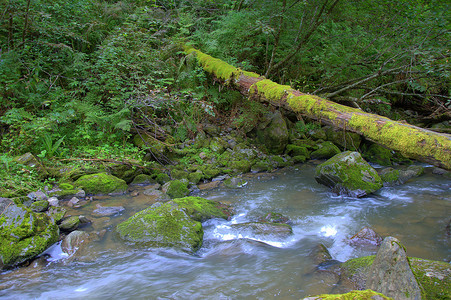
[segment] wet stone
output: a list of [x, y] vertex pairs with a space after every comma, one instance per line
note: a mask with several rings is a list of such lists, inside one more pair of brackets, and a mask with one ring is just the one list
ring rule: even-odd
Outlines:
[[97, 204], [97, 209], [94, 210], [92, 214], [93, 216], [97, 217], [101, 217], [112, 216], [117, 214], [125, 210], [125, 208], [121, 206], [118, 206], [104, 207], [99, 204]]

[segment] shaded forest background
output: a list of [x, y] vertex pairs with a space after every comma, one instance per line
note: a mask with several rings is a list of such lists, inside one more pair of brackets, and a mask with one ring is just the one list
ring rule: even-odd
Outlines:
[[427, 127], [450, 119], [450, 3], [446, 1], [368, 0], [351, 1], [329, 0], [307, 1], [222, 0], [216, 1], [192, 1], [10, 0], [0, 3], [0, 125], [2, 162], [7, 168], [13, 156], [29, 151], [43, 158], [93, 157], [139, 155], [139, 151], [131, 142], [131, 137], [140, 130], [153, 130], [157, 138], [170, 144], [182, 142], [196, 134], [199, 123], [206, 118], [219, 124], [229, 124], [240, 115], [242, 99], [237, 92], [223, 90], [213, 85], [205, 73], [184, 55], [181, 45], [191, 43], [203, 51], [248, 71], [254, 71], [281, 84], [288, 84], [294, 88], [368, 111]]

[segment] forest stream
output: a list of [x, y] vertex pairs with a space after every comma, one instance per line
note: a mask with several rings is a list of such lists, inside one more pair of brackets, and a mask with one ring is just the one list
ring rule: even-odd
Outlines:
[[[118, 239], [114, 232], [115, 225], [153, 203], [142, 193], [134, 197], [128, 195], [94, 200], [88, 205], [69, 212], [73, 214], [83, 214], [93, 221], [82, 230], [96, 232], [104, 228], [108, 231], [100, 240], [91, 242], [86, 249], [70, 257], [61, 252], [59, 244], [52, 246], [44, 257], [26, 267], [5, 272], [0, 275], [0, 298], [5, 299], [277, 299], [296, 299], [315, 294], [346, 291], [347, 287], [330, 276], [315, 272], [318, 268], [314, 263], [310, 255], [312, 248], [320, 244], [325, 245], [334, 260], [342, 262], [352, 258], [375, 254], [376, 249], [360, 248], [349, 244], [348, 240], [364, 226], [369, 226], [382, 236], [394, 236], [404, 244], [409, 256], [449, 262], [451, 258], [449, 227], [451, 204], [451, 182], [448, 178], [432, 173], [432, 167], [426, 165], [425, 174], [400, 186], [383, 188], [374, 194], [360, 199], [337, 196], [314, 180], [314, 164], [304, 164], [265, 174], [253, 174], [243, 177], [248, 184], [238, 189], [221, 188], [200, 192], [195, 195], [231, 204], [235, 212], [231, 220], [210, 220], [204, 223], [204, 240], [202, 248], [194, 255], [167, 249], [145, 249], [128, 246]], [[271, 212], [280, 213], [290, 219], [293, 230], [292, 236], [280, 238], [255, 235], [237, 231], [230, 225], [258, 220]], [[104, 206], [124, 206], [125, 212], [110, 218], [106, 217], [98, 218], [90, 215], [98, 203]], [[141, 191], [146, 188], [137, 186], [136, 190]]]

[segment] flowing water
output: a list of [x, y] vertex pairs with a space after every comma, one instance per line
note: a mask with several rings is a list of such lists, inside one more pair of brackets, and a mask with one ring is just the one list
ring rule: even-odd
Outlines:
[[[210, 220], [204, 224], [204, 246], [194, 255], [173, 250], [139, 249], [124, 245], [114, 234], [115, 225], [152, 203], [144, 196], [132, 197], [128, 196], [100, 199], [77, 211], [88, 216], [98, 202], [106, 206], [123, 205], [126, 209], [124, 213], [113, 218], [91, 218], [94, 222], [84, 230], [98, 231], [106, 227], [107, 232], [100, 241], [93, 241], [81, 254], [70, 257], [61, 253], [58, 244], [48, 251], [49, 255], [28, 267], [0, 273], [0, 298], [9, 299], [273, 299], [297, 299], [313, 294], [346, 291], [347, 287], [339, 284], [334, 276], [322, 276], [315, 272], [316, 267], [309, 253], [313, 247], [321, 243], [326, 246], [334, 259], [340, 261], [375, 253], [373, 249], [356, 248], [347, 243], [348, 239], [365, 226], [369, 226], [383, 236], [395, 236], [406, 246], [408, 255], [418, 257], [449, 262], [451, 258], [450, 241], [448, 234], [451, 208], [451, 180], [441, 176], [432, 174], [432, 168], [426, 168], [426, 174], [401, 186], [384, 188], [373, 195], [360, 199], [337, 196], [314, 181], [314, 165], [307, 164], [267, 174], [254, 175], [246, 178], [248, 185], [239, 189], [217, 189], [197, 194], [205, 198], [229, 203], [235, 208], [235, 216], [230, 220]], [[282, 213], [292, 221], [293, 235], [287, 238], [262, 237], [235, 231], [231, 224], [258, 220], [270, 212]]]

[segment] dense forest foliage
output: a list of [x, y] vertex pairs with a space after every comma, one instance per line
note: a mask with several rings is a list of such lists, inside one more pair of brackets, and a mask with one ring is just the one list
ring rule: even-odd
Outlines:
[[170, 139], [169, 143], [181, 142], [195, 135], [197, 124], [206, 118], [219, 122], [235, 115], [241, 99], [237, 93], [221, 90], [211, 84], [205, 73], [184, 55], [181, 45], [191, 43], [203, 51], [249, 71], [254, 71], [282, 84], [395, 119], [404, 119], [426, 127], [450, 119], [450, 3], [438, 0], [390, 1], [361, 0], [357, 1], [323, 0], [311, 1], [282, 0], [274, 1], [252, 0], [187, 1], [21, 0], [8, 0], [0, 4], [0, 126], [3, 172], [11, 168], [12, 157], [29, 151], [43, 159], [81, 157], [108, 157], [125, 156], [140, 157], [141, 153], [131, 142], [132, 135], [140, 130], [153, 130], [161, 140]]

